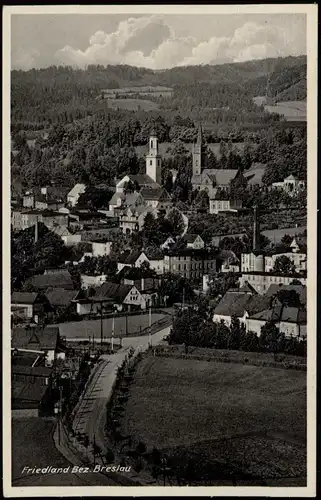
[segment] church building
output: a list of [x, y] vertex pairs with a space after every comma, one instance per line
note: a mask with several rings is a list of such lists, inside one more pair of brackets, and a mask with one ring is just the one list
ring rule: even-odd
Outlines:
[[193, 190], [205, 190], [207, 193], [210, 199], [214, 199], [218, 190], [222, 190], [229, 191], [233, 181], [240, 178], [243, 174], [237, 169], [210, 169], [206, 168], [206, 162], [207, 158], [206, 149], [206, 143], [203, 136], [201, 125], [199, 125], [197, 139], [196, 143], [194, 144], [192, 152], [193, 160], [192, 169], [193, 167], [193, 173], [191, 181]]
[[149, 150], [146, 156], [146, 167], [145, 174], [139, 174], [135, 175], [129, 174], [122, 178], [116, 185], [116, 193], [123, 193], [127, 182], [132, 181], [141, 188], [158, 189], [161, 187], [161, 156], [159, 153], [158, 139], [155, 130], [152, 130], [149, 140]]

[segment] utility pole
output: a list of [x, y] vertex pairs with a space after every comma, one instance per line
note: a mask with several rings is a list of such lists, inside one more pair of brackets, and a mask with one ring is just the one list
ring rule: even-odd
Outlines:
[[115, 324], [115, 311], [113, 315], [112, 325], [112, 329], [111, 346], [111, 350], [113, 353], [114, 340]]
[[101, 302], [101, 310], [100, 308], [101, 316], [101, 346], [103, 343], [103, 305]]
[[151, 323], [152, 325], [151, 316], [151, 303], [149, 306], [149, 347], [153, 346], [152, 345], [151, 334]]

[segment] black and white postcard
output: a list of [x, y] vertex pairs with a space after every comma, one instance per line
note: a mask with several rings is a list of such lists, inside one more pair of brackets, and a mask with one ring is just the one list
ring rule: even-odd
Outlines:
[[316, 493], [316, 382], [317, 26], [318, 10], [314, 4], [238, 5], [131, 5], [99, 6], [4, 6], [3, 37], [3, 262], [4, 495], [8, 497], [77, 496], [205, 496], [314, 497]]

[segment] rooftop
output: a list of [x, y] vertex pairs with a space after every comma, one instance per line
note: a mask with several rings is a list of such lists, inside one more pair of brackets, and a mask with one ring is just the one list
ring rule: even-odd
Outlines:
[[168, 193], [165, 189], [160, 187], [154, 189], [146, 187], [143, 187], [140, 192], [143, 197], [147, 200], [167, 201], [171, 199]]
[[11, 296], [11, 304], [30, 304], [30, 305], [35, 303], [39, 296], [40, 295], [36, 292], [13, 292]]
[[27, 328], [19, 327], [12, 329], [11, 346], [14, 348], [18, 349], [41, 350], [39, 351], [47, 350], [51, 350], [56, 348], [59, 336], [59, 327], [51, 327], [49, 326], [44, 328], [38, 327], [33, 327]]
[[118, 262], [121, 263], [129, 265], [134, 265], [143, 252], [139, 250], [132, 251], [128, 250], [119, 255]]
[[65, 307], [71, 304], [72, 301], [76, 299], [79, 293], [78, 291], [71, 290], [67, 290], [63, 288], [57, 288], [48, 288], [45, 293], [46, 296], [50, 304], [55, 307]]
[[66, 290], [73, 290], [74, 288], [73, 281], [70, 274], [68, 270], [57, 270], [57, 272], [50, 273], [41, 275], [37, 275], [31, 278], [31, 282], [34, 287], [40, 289], [45, 290], [49, 288], [62, 288]]
[[98, 288], [95, 298], [110, 298], [114, 299], [118, 302], [123, 302], [123, 301], [133, 287], [132, 285], [127, 285], [110, 282], [106, 281], [108, 282], [103, 283], [100, 288]]
[[201, 238], [198, 234], [189, 233], [191, 234], [185, 234], [183, 237], [184, 240], [188, 243], [194, 243], [194, 242], [198, 237]]

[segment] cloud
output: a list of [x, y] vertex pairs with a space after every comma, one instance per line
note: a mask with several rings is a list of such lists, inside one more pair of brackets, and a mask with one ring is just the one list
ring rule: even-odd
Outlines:
[[[160, 15], [148, 15], [139, 17], [131, 17], [120, 22], [115, 30], [109, 33], [101, 30], [97, 31], [91, 35], [84, 49], [77, 48], [73, 42], [56, 51], [54, 55], [55, 63], [83, 67], [90, 64], [124, 64], [155, 69], [164, 69], [183, 65], [216, 64], [227, 62], [235, 62], [272, 57], [300, 54], [305, 46], [304, 34], [297, 33], [295, 27], [288, 23], [286, 27], [278, 26], [262, 21], [261, 23], [247, 22], [238, 28], [228, 36], [213, 36], [206, 40], [201, 41], [189, 36], [177, 36], [164, 17]], [[27, 69], [34, 66], [41, 61], [38, 52], [21, 49], [12, 58], [16, 67]]]
[[27, 50], [21, 47], [19, 47], [13, 51], [11, 56], [12, 62], [12, 68], [15, 69], [29, 70], [37, 65], [37, 60], [40, 55], [40, 53], [37, 49], [33, 48]]

